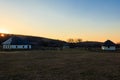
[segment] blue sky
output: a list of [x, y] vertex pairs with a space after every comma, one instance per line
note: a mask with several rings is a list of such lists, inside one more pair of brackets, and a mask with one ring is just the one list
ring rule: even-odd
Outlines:
[[31, 35], [38, 36], [46, 37], [50, 38], [66, 40], [69, 38], [82, 38], [83, 40], [102, 41], [107, 40], [105, 39], [110, 39], [116, 42], [119, 42], [120, 40], [119, 36], [120, 32], [119, 33], [120, 25], [120, 0], [0, 0], [0, 14], [1, 20], [0, 18], [1, 23], [0, 24], [0, 28], [4, 28], [8, 30], [10, 33], [21, 34]]

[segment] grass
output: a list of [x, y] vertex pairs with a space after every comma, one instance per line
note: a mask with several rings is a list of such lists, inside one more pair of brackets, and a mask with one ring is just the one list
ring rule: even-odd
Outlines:
[[115, 52], [102, 52], [88, 51], [81, 49], [70, 49], [66, 50], [48, 50], [44, 51], [40, 50], [36, 51], [13, 51], [9, 52], [1, 51], [0, 54], [0, 80], [120, 80], [120, 54]]

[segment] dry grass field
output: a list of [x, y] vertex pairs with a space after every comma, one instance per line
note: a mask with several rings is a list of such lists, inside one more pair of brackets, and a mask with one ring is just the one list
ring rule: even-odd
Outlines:
[[1, 51], [0, 54], [0, 80], [120, 80], [120, 53], [112, 52], [98, 52], [88, 51], [80, 49], [72, 49], [68, 50], [48, 50], [44, 51], [40, 50], [36, 51]]

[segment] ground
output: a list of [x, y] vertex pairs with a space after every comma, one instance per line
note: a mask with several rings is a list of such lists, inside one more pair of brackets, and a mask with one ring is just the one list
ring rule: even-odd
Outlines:
[[91, 51], [80, 49], [71, 49], [67, 50], [49, 50], [41, 51], [43, 50], [25, 51], [1, 51], [0, 54], [0, 80], [120, 80], [120, 53], [118, 52], [111, 52]]

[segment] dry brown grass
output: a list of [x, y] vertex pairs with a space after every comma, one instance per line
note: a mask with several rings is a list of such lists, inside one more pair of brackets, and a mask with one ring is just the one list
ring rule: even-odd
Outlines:
[[54, 50], [44, 51], [38, 50], [40, 51], [22, 51], [0, 52], [0, 80], [120, 80], [120, 53], [98, 52], [92, 52], [79, 49], [72, 49], [70, 50], [64, 50], [60, 51], [60, 50], [56, 51]]

